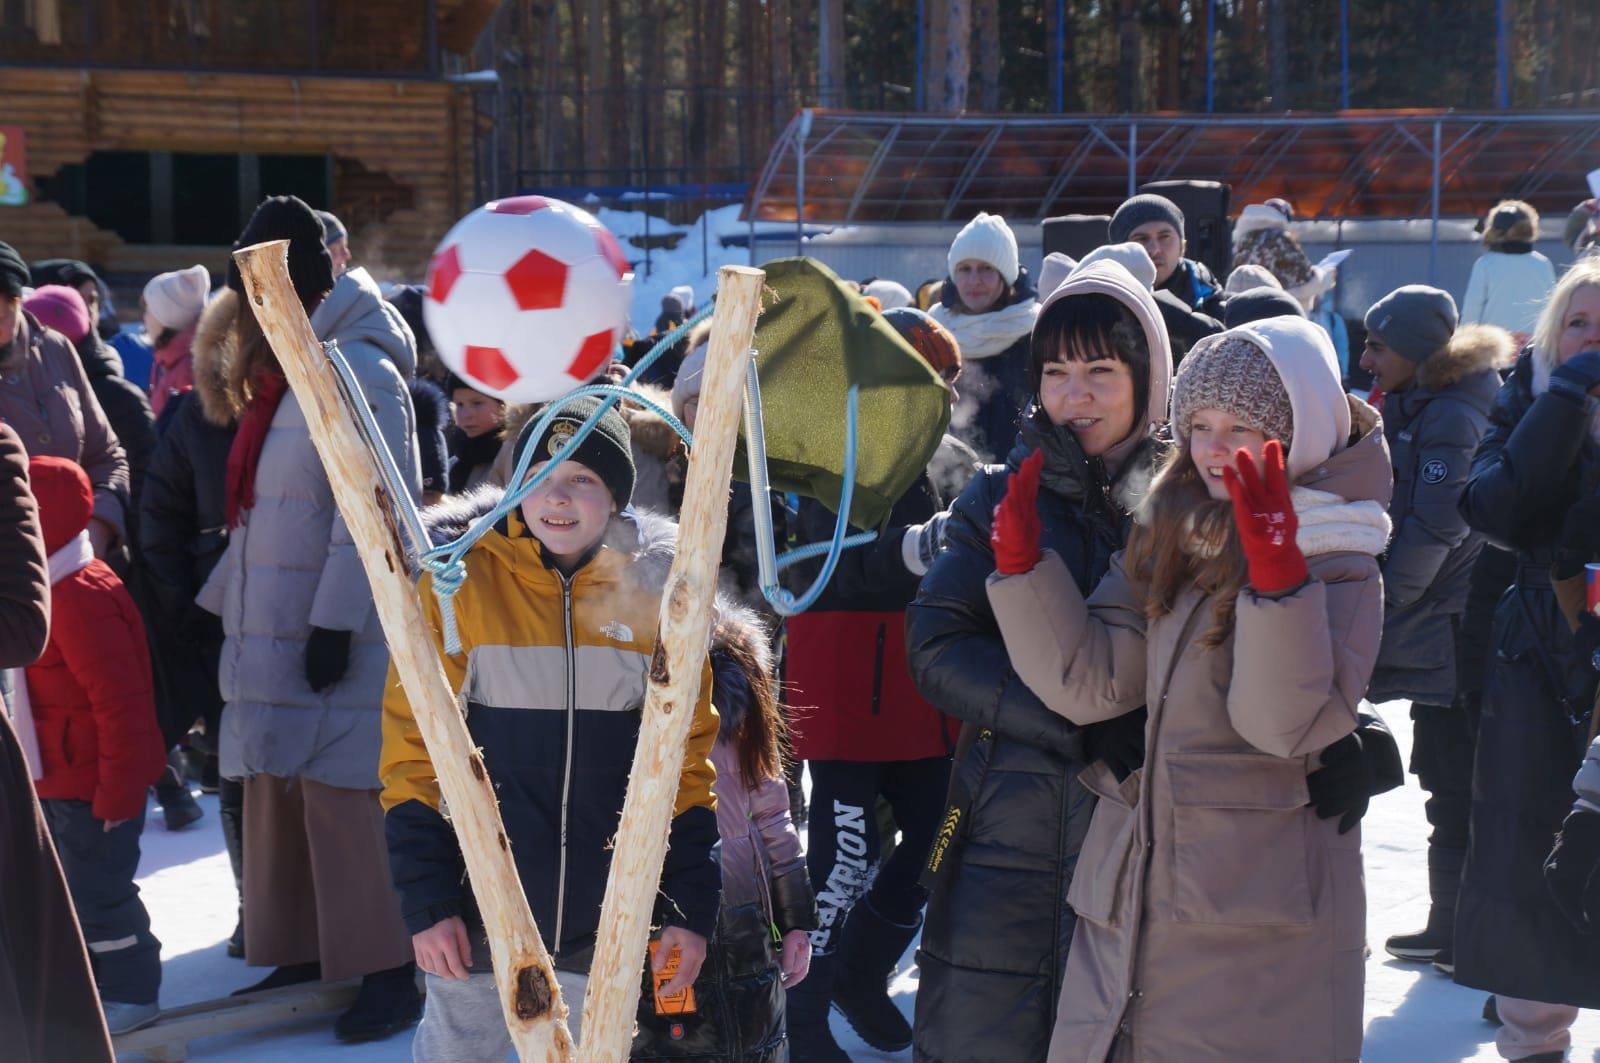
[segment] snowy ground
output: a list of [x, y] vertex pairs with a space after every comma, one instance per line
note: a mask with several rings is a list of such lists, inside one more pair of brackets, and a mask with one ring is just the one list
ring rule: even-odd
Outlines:
[[[1371, 957], [1366, 969], [1366, 1063], [1425, 1063], [1496, 1059], [1492, 1028], [1479, 1017], [1484, 994], [1456, 986], [1429, 968], [1397, 963], [1383, 954], [1382, 941], [1390, 934], [1420, 928], [1426, 915], [1425, 836], [1421, 792], [1412, 785], [1376, 800], [1364, 823]], [[145, 834], [139, 883], [164, 947], [163, 1004], [171, 1007], [224, 995], [259, 978], [263, 974], [225, 956], [224, 945], [234, 923], [234, 888], [218, 825], [215, 797], [205, 797], [207, 816], [189, 831], [173, 834], [163, 830], [159, 808], [152, 806]], [[408, 1035], [373, 1045], [345, 1046], [333, 1040], [328, 1019], [317, 1019], [257, 1034], [211, 1038], [191, 1045], [192, 1060], [260, 1061], [264, 1063], [360, 1063], [410, 1059]], [[1574, 1030], [1573, 1060], [1600, 1060], [1600, 1015], [1585, 1012]], [[884, 1054], [863, 1047], [836, 1016], [835, 1033], [858, 1060], [910, 1059], [910, 1053]], [[915, 968], [908, 968], [895, 978], [893, 992], [909, 1016], [917, 984]], [[1409, 746], [1409, 724], [1402, 704], [1383, 709], [1405, 751]]]

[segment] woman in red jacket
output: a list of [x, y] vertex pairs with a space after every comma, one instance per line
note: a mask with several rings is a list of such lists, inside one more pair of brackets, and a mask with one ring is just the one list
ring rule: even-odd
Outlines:
[[141, 617], [123, 584], [105, 563], [94, 558], [86, 531], [95, 504], [86, 472], [66, 458], [40, 457], [30, 461], [30, 478], [39, 506], [52, 589], [52, 626], [44, 656], [26, 669], [26, 700], [15, 715], [30, 718], [37, 742], [29, 754], [42, 806], [72, 895], [111, 1032], [121, 1033], [153, 1021], [159, 1012], [160, 948], [134, 882], [148, 790], [166, 766], [164, 750], [155, 712], [150, 662]]

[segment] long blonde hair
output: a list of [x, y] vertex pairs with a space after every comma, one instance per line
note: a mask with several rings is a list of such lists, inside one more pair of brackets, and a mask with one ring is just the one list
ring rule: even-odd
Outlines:
[[1152, 621], [1170, 613], [1180, 592], [1190, 583], [1215, 599], [1213, 624], [1201, 638], [1201, 644], [1211, 649], [1224, 643], [1233, 631], [1237, 596], [1248, 581], [1248, 570], [1230, 499], [1212, 500], [1186, 445], [1174, 448], [1155, 478], [1127, 542], [1125, 561], [1131, 577], [1145, 588], [1145, 615]]

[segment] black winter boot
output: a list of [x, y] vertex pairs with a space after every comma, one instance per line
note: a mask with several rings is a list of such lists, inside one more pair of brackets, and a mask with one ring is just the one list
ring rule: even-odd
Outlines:
[[321, 980], [321, 969], [319, 960], [305, 963], [295, 964], [276, 967], [271, 973], [256, 983], [233, 992], [231, 996], [240, 996], [252, 993]]
[[813, 955], [808, 975], [799, 985], [788, 990], [786, 998], [786, 1025], [790, 1048], [790, 1063], [850, 1063], [850, 1057], [834, 1040], [829, 1024], [830, 1005], [836, 976], [837, 955]]
[[169, 753], [167, 768], [154, 784], [157, 798], [163, 809], [165, 826], [168, 831], [181, 830], [201, 818], [204, 812], [193, 796], [177, 765], [180, 763], [177, 752]]
[[869, 896], [863, 896], [854, 905], [845, 923], [837, 956], [839, 968], [832, 998], [852, 1027], [867, 1044], [882, 1051], [901, 1051], [912, 1044], [912, 1030], [909, 1022], [888, 995], [888, 982], [900, 958], [920, 928], [921, 919], [909, 925], [892, 922], [877, 911]]
[[1454, 929], [1456, 905], [1465, 853], [1463, 849], [1442, 848], [1430, 845], [1428, 852], [1430, 899], [1431, 903], [1426, 928], [1416, 933], [1391, 936], [1385, 943], [1386, 950], [1398, 959], [1431, 964], [1444, 954], [1446, 959], [1454, 959], [1450, 954]]
[[243, 810], [243, 786], [238, 780], [221, 780], [219, 788], [219, 819], [239, 898], [238, 924], [228, 943], [227, 954], [231, 957], [240, 958], [244, 956], [243, 903], [243, 875], [244, 857], [242, 820]]
[[335, 1023], [335, 1036], [343, 1042], [369, 1041], [387, 1037], [416, 1023], [421, 1017], [423, 1003], [415, 982], [415, 964], [410, 962], [397, 967], [365, 975], [354, 1004]]

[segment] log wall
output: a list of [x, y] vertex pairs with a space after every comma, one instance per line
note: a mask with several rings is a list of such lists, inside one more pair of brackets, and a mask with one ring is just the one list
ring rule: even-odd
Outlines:
[[[466, 91], [442, 82], [68, 69], [0, 68], [0, 100], [5, 100], [5, 122], [25, 128], [29, 179], [47, 176], [100, 150], [334, 155], [336, 173], [354, 169], [390, 179], [335, 181], [333, 210], [347, 222], [360, 260], [381, 275], [420, 280], [431, 250], [450, 225], [472, 206], [472, 102]], [[121, 238], [51, 204], [37, 201], [21, 208], [0, 208], [0, 238], [15, 245], [26, 258], [79, 257], [116, 271], [120, 259], [148, 261], [149, 253], [126, 247]]]

